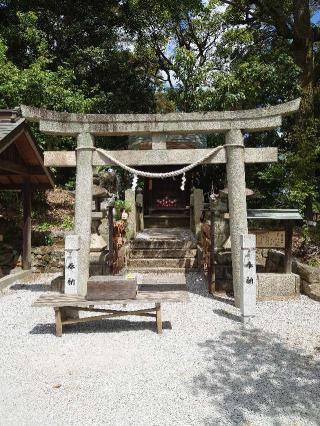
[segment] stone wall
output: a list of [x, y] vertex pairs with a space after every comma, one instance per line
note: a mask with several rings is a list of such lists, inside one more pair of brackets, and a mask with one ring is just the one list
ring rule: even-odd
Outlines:
[[[310, 266], [297, 261], [293, 259], [292, 272], [300, 276], [301, 280], [301, 292], [316, 300], [320, 301], [320, 268]], [[283, 273], [284, 269], [284, 255], [282, 252], [274, 250], [269, 250], [267, 259], [266, 264], [266, 272], [276, 272]]]
[[[50, 273], [57, 272], [64, 273], [64, 247], [50, 246], [42, 246], [40, 247], [32, 248], [32, 271], [42, 273]], [[90, 275], [104, 275], [109, 272], [109, 268], [107, 260], [108, 254], [107, 250], [100, 253], [90, 253]]]
[[299, 297], [300, 293], [300, 278], [297, 274], [289, 273], [291, 274], [277, 273], [257, 273], [257, 301], [263, 301], [286, 300], [295, 298]]
[[[232, 258], [231, 251], [224, 250], [226, 251], [219, 251], [215, 253], [215, 270], [216, 286], [216, 290], [219, 291], [223, 290], [228, 292], [233, 290], [232, 273]], [[265, 272], [265, 265], [267, 258], [267, 250], [262, 249], [258, 249], [256, 255], [257, 271], [258, 273]]]
[[[268, 253], [266, 262], [265, 267], [265, 272], [272, 273], [283, 273], [284, 271], [284, 255], [285, 254], [280, 251], [276, 250], [269, 250]], [[294, 263], [293, 265], [293, 270], [294, 268]]]
[[39, 272], [46, 273], [51, 272], [64, 272], [64, 247], [48, 246], [41, 246], [39, 247], [32, 248], [32, 272]]
[[316, 300], [320, 301], [320, 268], [313, 267], [297, 262], [296, 267], [296, 272], [300, 275], [301, 279], [301, 285], [303, 293]]

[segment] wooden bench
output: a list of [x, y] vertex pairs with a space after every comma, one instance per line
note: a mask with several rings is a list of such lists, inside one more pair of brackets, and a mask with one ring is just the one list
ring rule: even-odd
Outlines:
[[[136, 299], [120, 300], [100, 300], [90, 301], [81, 296], [56, 293], [45, 294], [40, 296], [33, 304], [34, 307], [53, 307], [55, 312], [56, 336], [62, 336], [63, 326], [70, 324], [75, 324], [95, 321], [118, 317], [129, 316], [152, 317], [156, 319], [157, 334], [162, 334], [161, 303], [179, 303], [188, 302], [189, 298], [184, 277], [178, 282], [166, 283], [153, 282], [149, 282], [139, 285]], [[155, 305], [149, 308], [144, 308], [136, 310], [117, 310], [104, 308], [104, 306], [111, 305], [133, 305], [133, 307], [149, 304]], [[81, 318], [77, 318], [69, 314], [78, 313], [81, 311], [101, 313], [99, 315]]]

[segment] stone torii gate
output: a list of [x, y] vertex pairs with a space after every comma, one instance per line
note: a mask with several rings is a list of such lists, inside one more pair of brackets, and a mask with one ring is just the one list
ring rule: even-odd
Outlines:
[[[45, 165], [57, 167], [76, 167], [75, 234], [80, 235], [80, 244], [78, 282], [78, 293], [85, 297], [87, 290], [87, 283], [89, 276], [89, 263], [93, 166], [112, 165], [101, 153], [95, 152], [94, 143], [94, 136], [146, 135], [150, 134], [155, 142], [159, 142], [158, 149], [139, 151], [109, 151], [111, 156], [126, 165], [147, 166], [164, 164], [169, 165], [191, 164], [208, 154], [208, 149], [165, 150], [161, 141], [161, 134], [225, 133], [225, 147], [203, 162], [209, 164], [226, 163], [228, 188], [233, 275], [233, 283], [236, 305], [239, 306], [240, 277], [240, 234], [248, 234], [245, 183], [245, 163], [277, 162], [277, 148], [245, 148], [243, 133], [263, 131], [280, 127], [282, 122], [282, 117], [299, 110], [300, 98], [290, 102], [267, 108], [261, 108], [252, 110], [213, 112], [155, 114], [87, 114], [63, 113], [25, 106], [21, 106], [22, 114], [27, 120], [39, 122], [41, 131], [47, 134], [77, 137], [77, 151], [53, 151], [45, 153]], [[151, 147], [156, 148], [157, 143], [153, 143]]]

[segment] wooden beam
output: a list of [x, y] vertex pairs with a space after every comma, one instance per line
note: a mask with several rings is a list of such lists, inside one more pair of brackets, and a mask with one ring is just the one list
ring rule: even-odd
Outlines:
[[[211, 149], [176, 149], [174, 150], [142, 150], [144, 151], [132, 150], [109, 151], [109, 154], [124, 164], [134, 166], [172, 165], [191, 164], [203, 158]], [[44, 154], [44, 163], [46, 167], [76, 167], [76, 155], [74, 151], [46, 151]], [[245, 148], [245, 163], [257, 163], [276, 162], [278, 157], [278, 152], [277, 148]], [[223, 148], [203, 163], [208, 164], [222, 164], [226, 163], [226, 158], [225, 151]], [[100, 153], [93, 152], [93, 166], [109, 166], [114, 164]]]
[[44, 165], [44, 161], [43, 156], [40, 152], [36, 144], [35, 143], [33, 138], [28, 128], [26, 128], [25, 134], [30, 145], [33, 149], [36, 156], [40, 164], [43, 169], [43, 171], [47, 176], [49, 181], [49, 185], [47, 186], [51, 189], [55, 187], [54, 182], [49, 170], [48, 171]]
[[26, 179], [24, 183], [22, 192], [23, 198], [23, 232], [22, 255], [22, 269], [31, 269], [31, 193], [30, 180]]
[[[14, 191], [18, 192], [22, 191], [22, 185], [21, 183], [17, 184], [11, 183], [5, 184], [7, 183], [0, 183], [0, 191]], [[38, 184], [34, 183], [30, 183], [30, 186], [31, 190], [37, 189], [42, 190], [52, 189], [51, 185], [48, 183], [44, 184], [40, 183]]]
[[[21, 174], [16, 173], [7, 171], [0, 168], [0, 178], [3, 177], [7, 177], [9, 178], [14, 177], [18, 177], [23, 178], [23, 176], [27, 176], [37, 178], [35, 179], [42, 178], [46, 178], [46, 174], [45, 176], [41, 171], [41, 173], [37, 171], [37, 170], [32, 173], [24, 174], [21, 173]], [[48, 185], [49, 187], [49, 182]]]
[[0, 160], [0, 169], [15, 173], [16, 174], [20, 174], [27, 175], [29, 174], [29, 170], [28, 167], [24, 166], [25, 165], [20, 164], [5, 160]]
[[11, 145], [23, 134], [24, 130], [24, 129], [20, 127], [20, 125], [14, 129], [14, 130], [9, 133], [1, 140], [0, 145], [0, 153], [2, 153], [4, 151]]

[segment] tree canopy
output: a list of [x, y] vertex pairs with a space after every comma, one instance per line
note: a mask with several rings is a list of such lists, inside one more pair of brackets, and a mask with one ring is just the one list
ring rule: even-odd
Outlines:
[[[320, 178], [319, 167], [320, 144], [319, 53], [320, 28], [311, 18], [320, 7], [319, 1], [295, 0], [274, 1], [212, 0], [204, 2], [197, 0], [153, 0], [99, 0], [92, 2], [81, 0], [66, 0], [62, 2], [35, 0], [8, 0], [0, 2], [0, 108], [6, 108], [25, 103], [62, 111], [123, 113], [136, 112], [200, 111], [253, 108], [280, 103], [302, 95], [302, 109], [294, 120], [288, 119], [279, 131], [245, 136], [248, 146], [279, 146], [281, 159], [277, 164], [248, 170], [248, 183], [265, 196], [264, 203], [270, 206], [301, 207], [309, 218], [319, 199]], [[220, 181], [216, 172], [207, 170], [203, 179], [203, 186], [211, 186], [211, 180]], [[213, 136], [208, 139], [211, 145], [218, 143], [219, 138]], [[43, 138], [44, 147], [50, 143], [49, 138]]]

